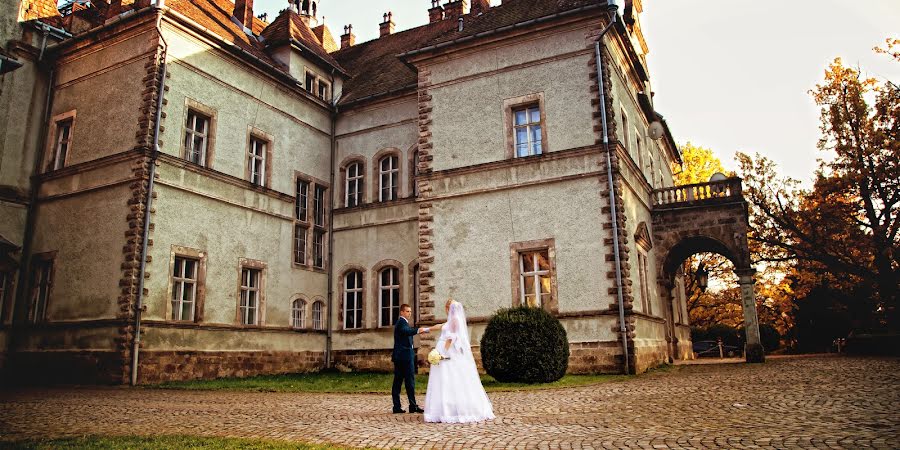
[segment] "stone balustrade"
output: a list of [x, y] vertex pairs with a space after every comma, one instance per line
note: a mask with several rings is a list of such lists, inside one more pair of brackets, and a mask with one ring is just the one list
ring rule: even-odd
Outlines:
[[741, 178], [737, 177], [733, 177], [725, 180], [679, 186], [655, 190], [651, 193], [654, 207], [665, 207], [702, 202], [716, 199], [737, 198], [742, 198], [742, 187]]

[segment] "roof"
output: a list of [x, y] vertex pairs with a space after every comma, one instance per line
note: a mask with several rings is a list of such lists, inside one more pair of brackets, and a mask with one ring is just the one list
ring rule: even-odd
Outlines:
[[[232, 18], [234, 3], [229, 0], [167, 0], [166, 6], [196, 22], [228, 42], [232, 43], [248, 53], [273, 66], [282, 67], [264, 51], [263, 46], [257, 39], [246, 34], [242, 26]], [[252, 29], [253, 33], [258, 34], [262, 32], [266, 25], [261, 19], [254, 18]]]
[[343, 72], [344, 68], [333, 58], [323, 46], [318, 37], [303, 20], [299, 14], [290, 9], [281, 12], [278, 17], [261, 32], [265, 45], [269, 46], [286, 43], [292, 40], [299, 42], [321, 60]]
[[62, 26], [62, 18], [54, 0], [23, 0], [22, 5], [22, 13], [21, 22], [27, 22], [37, 20], [52, 26], [57, 27]]
[[336, 42], [328, 27], [323, 24], [312, 29], [313, 33], [315, 34], [325, 50], [329, 53], [333, 52], [339, 49], [339, 47]]
[[349, 47], [332, 54], [353, 77], [344, 84], [343, 104], [355, 102], [361, 99], [379, 96], [417, 86], [417, 72], [402, 61], [399, 55], [457, 39], [531, 20], [581, 8], [598, 6], [598, 0], [505, 0], [502, 4], [492, 7], [480, 15], [464, 14], [464, 30], [459, 32], [457, 20], [446, 19]]
[[418, 80], [417, 72], [401, 60], [398, 55], [413, 48], [417, 48], [455, 28], [456, 24], [449, 20], [445, 20], [404, 31], [352, 46], [334, 53], [334, 57], [346, 68], [351, 78], [344, 83], [342, 103], [350, 103], [361, 99], [415, 87]]

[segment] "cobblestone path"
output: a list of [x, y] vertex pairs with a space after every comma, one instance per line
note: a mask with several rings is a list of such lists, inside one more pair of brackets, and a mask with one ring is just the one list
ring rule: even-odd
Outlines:
[[29, 389], [0, 391], [0, 440], [92, 434], [182, 434], [281, 439], [361, 447], [486, 449], [491, 448], [532, 448], [555, 449], [600, 448], [900, 448], [900, 359], [821, 356], [773, 359], [762, 365], [733, 364], [685, 366], [627, 381], [555, 390], [490, 393], [498, 420], [475, 425], [425, 424], [421, 415], [391, 415], [388, 395], [195, 392], [118, 388]]

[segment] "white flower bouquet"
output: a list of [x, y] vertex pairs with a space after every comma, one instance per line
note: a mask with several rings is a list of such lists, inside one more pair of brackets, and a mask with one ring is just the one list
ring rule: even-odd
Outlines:
[[438, 365], [441, 361], [446, 359], [449, 360], [450, 358], [446, 356], [440, 354], [437, 349], [433, 349], [428, 355], [428, 362], [432, 365]]

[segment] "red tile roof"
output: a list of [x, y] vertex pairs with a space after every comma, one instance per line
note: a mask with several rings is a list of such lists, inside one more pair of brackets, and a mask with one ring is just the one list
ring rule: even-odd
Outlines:
[[21, 21], [26, 22], [36, 20], [43, 22], [52, 26], [59, 27], [62, 23], [62, 19], [56, 4], [55, 0], [23, 0], [22, 5], [22, 16]]
[[491, 8], [479, 16], [470, 14], [464, 15], [464, 29], [460, 33], [457, 20], [447, 19], [408, 30], [347, 48], [334, 53], [334, 57], [349, 71], [353, 78], [344, 83], [343, 104], [415, 87], [417, 83], [417, 72], [399, 59], [398, 55], [483, 32], [588, 6], [598, 6], [598, 0], [504, 0], [502, 4]]
[[315, 34], [325, 50], [329, 53], [331, 53], [340, 49], [329, 29], [326, 25], [322, 24], [312, 29], [313, 33]]
[[282, 44], [288, 42], [292, 39], [298, 41], [306, 47], [317, 57], [328, 64], [344, 72], [343, 67], [336, 61], [322, 45], [318, 37], [302, 19], [300, 15], [292, 10], [288, 9], [281, 12], [277, 18], [262, 31], [261, 35], [264, 39], [264, 45], [269, 46]]

